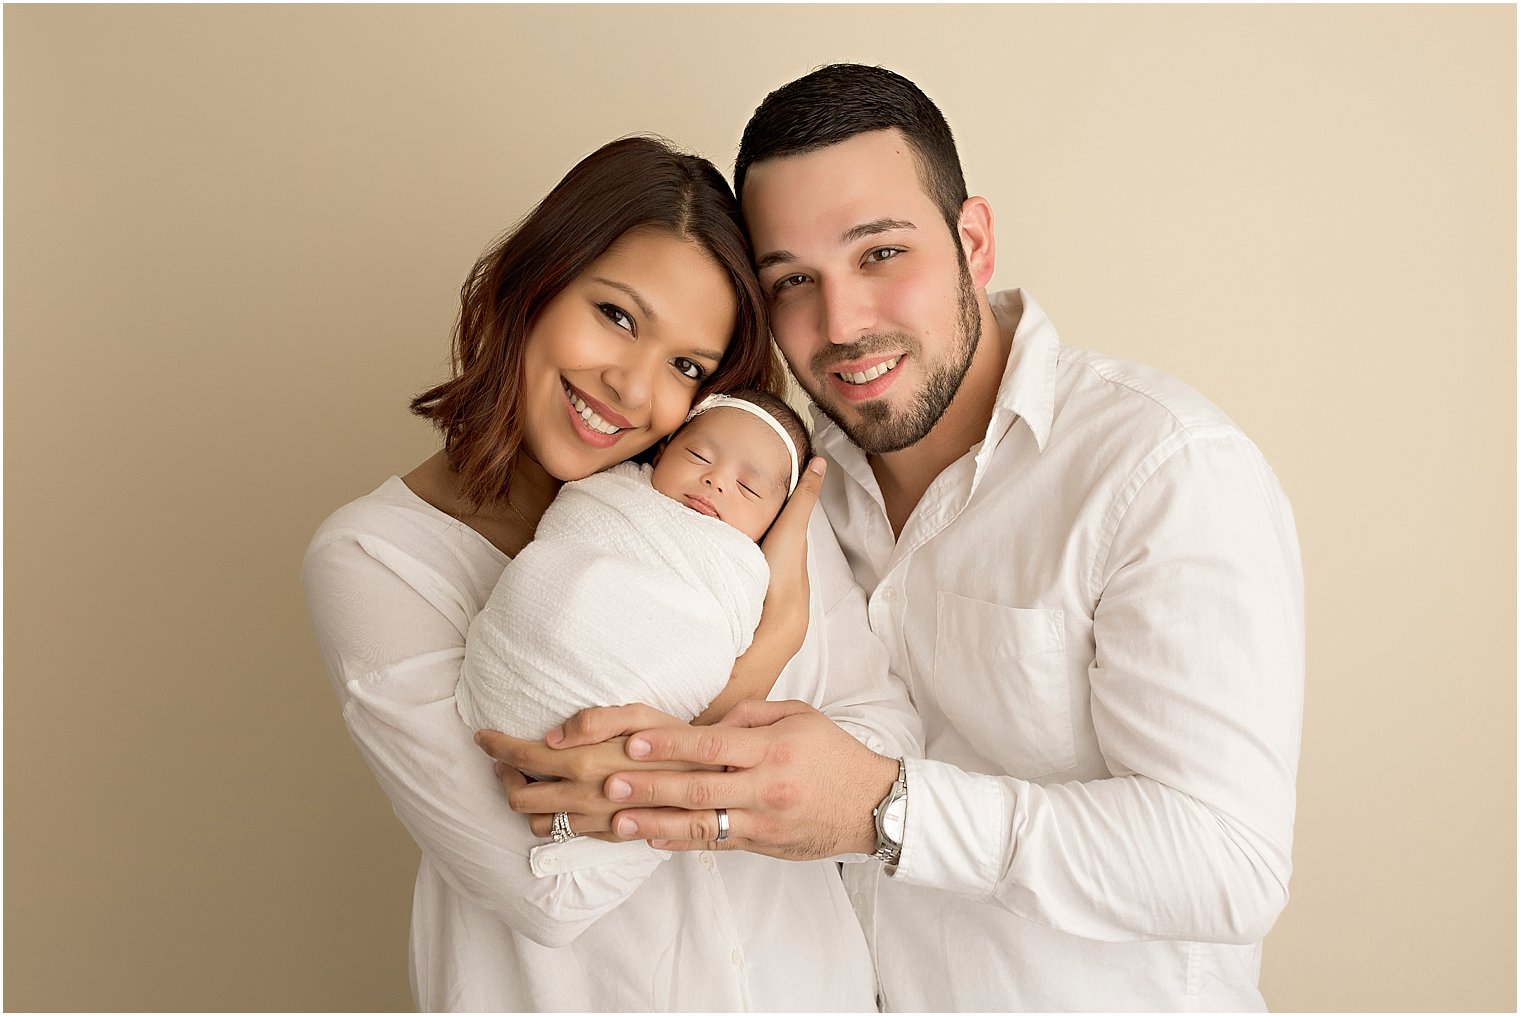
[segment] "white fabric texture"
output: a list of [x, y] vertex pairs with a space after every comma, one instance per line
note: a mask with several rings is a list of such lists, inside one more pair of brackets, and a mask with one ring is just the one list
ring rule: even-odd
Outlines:
[[[556, 845], [534, 837], [525, 820], [509, 810], [488, 758], [476, 747], [455, 703], [467, 628], [496, 584], [508, 559], [474, 530], [429, 506], [396, 477], [336, 512], [319, 528], [306, 553], [302, 575], [316, 637], [351, 737], [422, 854], [413, 897], [410, 954], [414, 1001], [425, 1011], [844, 1011], [874, 1009], [874, 982], [865, 945], [834, 863], [795, 864], [742, 853], [670, 855], [639, 844], [607, 844], [583, 838]], [[864, 602], [821, 511], [809, 526], [810, 626], [803, 647], [778, 680], [773, 696], [810, 701], [875, 750], [894, 755], [916, 752], [920, 726], [900, 683], [883, 681], [887, 653], [865, 624]], [[636, 600], [638, 590], [623, 590], [614, 597], [619, 605]]]
[[846, 878], [874, 951], [886, 1007], [893, 1010], [1177, 1011], [1262, 1009], [1258, 985], [1261, 942], [1286, 902], [1302, 714], [1304, 643], [1302, 577], [1292, 512], [1262, 454], [1224, 414], [1188, 387], [1158, 371], [1062, 345], [1044, 313], [1019, 290], [993, 295], [993, 309], [1015, 340], [985, 437], [934, 480], [895, 540], [869, 463], [836, 426], [820, 418], [814, 442], [830, 460], [822, 502], [868, 601], [868, 615], [924, 720], [925, 760], [908, 760], [908, 809], [902, 862], [889, 877], [878, 864], [846, 865]]
[[507, 564], [489, 600], [470, 625], [457, 700], [460, 713], [471, 729], [488, 728], [533, 740], [587, 706], [641, 702], [687, 720], [696, 716], [720, 693], [758, 626], [770, 572], [756, 542], [724, 522], [694, 511], [652, 488], [650, 466], [627, 462], [563, 487], [541, 519], [533, 541]]

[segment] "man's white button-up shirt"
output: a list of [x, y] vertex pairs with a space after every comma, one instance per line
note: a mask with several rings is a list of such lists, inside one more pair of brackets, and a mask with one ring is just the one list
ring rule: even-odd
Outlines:
[[1161, 372], [1061, 345], [1049, 320], [1020, 290], [993, 295], [994, 312], [1016, 334], [986, 438], [936, 478], [895, 540], [870, 465], [838, 428], [820, 417], [816, 444], [832, 460], [822, 501], [868, 603], [868, 616], [925, 723], [926, 760], [908, 760], [909, 802], [902, 862], [891, 877], [874, 861], [845, 867], [875, 958], [886, 1008], [897, 1010], [1240, 1010], [1264, 1008], [1257, 985], [1262, 939], [1286, 902], [1303, 687], [1303, 580], [1291, 509], [1264, 456], [1224, 414], [1186, 386]]

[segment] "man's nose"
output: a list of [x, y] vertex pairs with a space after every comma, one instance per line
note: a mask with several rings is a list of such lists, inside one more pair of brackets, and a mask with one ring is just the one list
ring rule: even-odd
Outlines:
[[836, 345], [854, 342], [873, 329], [875, 322], [875, 314], [868, 288], [853, 280], [837, 279], [823, 281], [819, 286], [821, 328], [828, 341]]

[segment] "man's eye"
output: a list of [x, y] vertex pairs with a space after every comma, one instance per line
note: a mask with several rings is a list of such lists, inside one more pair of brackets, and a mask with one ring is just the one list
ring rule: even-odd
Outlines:
[[618, 306], [608, 303], [598, 303], [597, 308], [602, 314], [619, 327], [632, 333], [636, 333], [632, 317]]
[[872, 250], [866, 254], [865, 259], [868, 262], [878, 263], [892, 258], [904, 252], [902, 248], [892, 247], [880, 247]]
[[699, 364], [685, 357], [678, 357], [671, 361], [679, 373], [691, 380], [700, 381], [707, 376], [706, 370]]
[[788, 275], [777, 280], [772, 287], [772, 292], [777, 292], [800, 285], [808, 281], [808, 277], [801, 274]]

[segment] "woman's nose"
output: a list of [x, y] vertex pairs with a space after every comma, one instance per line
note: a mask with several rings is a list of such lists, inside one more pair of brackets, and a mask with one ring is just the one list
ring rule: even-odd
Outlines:
[[653, 370], [637, 361], [609, 368], [604, 373], [604, 378], [621, 408], [636, 412], [644, 411], [652, 408]]

